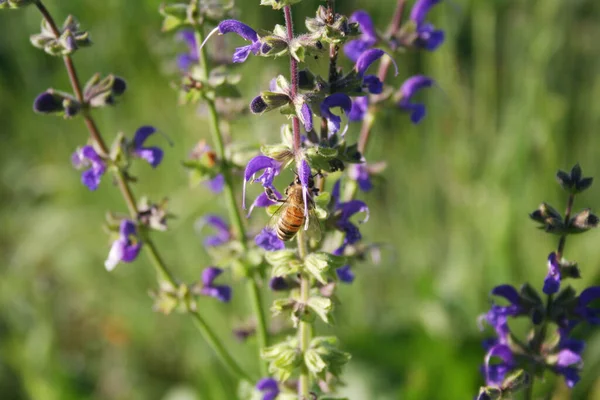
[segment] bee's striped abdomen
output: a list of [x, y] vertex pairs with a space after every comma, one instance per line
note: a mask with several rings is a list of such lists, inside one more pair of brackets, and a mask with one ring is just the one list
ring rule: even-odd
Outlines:
[[288, 207], [285, 211], [284, 215], [280, 218], [278, 222], [276, 231], [278, 238], [284, 241], [288, 241], [292, 239], [302, 226], [304, 222], [304, 215], [303, 210], [297, 207]]

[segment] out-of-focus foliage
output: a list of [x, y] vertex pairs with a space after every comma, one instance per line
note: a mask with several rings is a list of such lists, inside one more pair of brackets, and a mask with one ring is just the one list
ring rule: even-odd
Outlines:
[[[438, 51], [399, 61], [401, 79], [420, 69], [437, 80], [439, 89], [427, 92], [428, 116], [417, 128], [399, 111], [380, 116], [367, 157], [371, 160], [388, 159], [385, 177], [367, 197], [373, 218], [363, 227], [370, 240], [384, 243], [381, 266], [361, 265], [354, 286], [342, 288], [336, 333], [353, 357], [346, 372], [346, 395], [353, 399], [471, 399], [482, 380], [478, 370], [483, 357], [476, 317], [488, 308], [487, 292], [499, 283], [519, 284], [527, 280], [540, 287], [546, 272], [546, 255], [556, 246], [528, 220], [527, 214], [542, 199], [559, 205], [563, 196], [553, 180], [554, 172], [580, 162], [588, 175], [600, 177], [600, 48], [600, 3], [594, 0], [562, 1], [458, 0], [443, 2], [429, 17], [447, 32], [447, 41]], [[185, 316], [153, 314], [147, 289], [154, 287], [154, 273], [143, 257], [108, 274], [102, 265], [109, 245], [101, 226], [106, 209], [124, 210], [120, 196], [108, 178], [95, 194], [85, 189], [70, 164], [70, 153], [87, 139], [83, 123], [32, 114], [34, 96], [48, 88], [69, 89], [62, 62], [29, 46], [29, 35], [39, 30], [40, 16], [33, 7], [0, 14], [0, 255], [0, 399], [195, 399], [214, 400], [235, 398], [235, 386]], [[206, 122], [190, 107], [177, 107], [177, 94], [169, 85], [176, 72], [174, 56], [184, 45], [160, 34], [159, 1], [46, 2], [59, 21], [72, 13], [90, 33], [94, 45], [74, 55], [82, 80], [97, 72], [125, 77], [130, 88], [118, 107], [96, 113], [103, 134], [132, 133], [144, 123], [156, 126], [174, 141], [159, 169], [138, 165], [138, 191], [158, 197], [168, 194], [172, 211], [177, 214], [170, 231], [156, 239], [167, 261], [182, 279], [193, 281], [208, 259], [192, 224], [207, 211], [226, 214], [213, 194], [203, 187], [189, 189], [181, 162], [197, 140], [210, 138]], [[229, 329], [248, 314], [243, 285], [234, 285], [234, 302], [228, 306], [206, 299], [199, 306], [244, 365], [253, 368], [254, 348], [236, 342]], [[584, 278], [574, 284], [581, 289], [600, 281], [600, 255], [597, 232], [568, 241], [565, 256], [578, 261]], [[588, 340], [583, 378], [572, 395], [579, 400], [600, 398], [600, 333], [580, 332]], [[237, 140], [266, 143], [278, 135], [279, 115], [247, 116], [231, 125], [231, 133]], [[253, 57], [238, 70], [249, 77], [241, 85], [245, 99], [254, 97], [284, 66]], [[282, 15], [259, 5], [257, 1], [239, 1], [241, 19], [255, 27], [269, 28], [282, 21]], [[336, 1], [346, 14], [361, 6], [371, 12], [379, 26], [386, 25], [395, 1]], [[563, 381], [550, 379], [536, 387], [540, 395], [555, 392], [558, 399], [567, 396]], [[578, 200], [578, 206], [600, 207], [600, 186], [595, 185]], [[306, 0], [295, 7], [295, 18], [312, 14], [319, 2]], [[351, 126], [348, 135], [357, 136], [359, 126]]]

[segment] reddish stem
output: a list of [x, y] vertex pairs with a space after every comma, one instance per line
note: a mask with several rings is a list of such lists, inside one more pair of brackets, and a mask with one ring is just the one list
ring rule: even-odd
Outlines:
[[[298, 66], [297, 61], [290, 53], [290, 64], [291, 86], [291, 93], [292, 101], [295, 101], [298, 91]], [[294, 154], [299, 155], [301, 143], [300, 126], [300, 122], [297, 116], [294, 116], [292, 120]], [[291, 43], [294, 37], [293, 24], [291, 10], [291, 6], [284, 6], [284, 14], [287, 32], [288, 41]]]

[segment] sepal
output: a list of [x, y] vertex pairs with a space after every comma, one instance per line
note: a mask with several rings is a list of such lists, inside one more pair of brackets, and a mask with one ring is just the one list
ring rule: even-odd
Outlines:
[[349, 353], [339, 350], [337, 337], [317, 337], [312, 340], [309, 348], [304, 355], [304, 363], [311, 374], [318, 379], [325, 379], [328, 373], [337, 378], [341, 375], [341, 369], [351, 358]]
[[84, 103], [88, 105], [92, 108], [100, 108], [109, 105], [114, 105], [117, 97], [120, 97], [126, 90], [127, 86], [125, 81], [121, 78], [111, 74], [102, 79], [101, 78], [100, 74], [95, 74], [89, 79], [84, 88]]
[[344, 257], [338, 256], [323, 252], [316, 252], [308, 254], [304, 261], [304, 265], [308, 273], [321, 283], [326, 285], [329, 279], [335, 279], [335, 274], [334, 272], [336, 268], [340, 267], [346, 263], [346, 258]]
[[[308, 299], [307, 305], [314, 313], [320, 317], [322, 321], [329, 325], [333, 325], [334, 321], [332, 313], [333, 311], [334, 305], [333, 301], [329, 298], [318, 296], [313, 296]], [[303, 315], [306, 316], [307, 315], [306, 311]], [[309, 317], [309, 322], [313, 318]], [[302, 320], [304, 320], [302, 316], [300, 316]]]
[[289, 379], [302, 362], [302, 355], [299, 350], [297, 340], [294, 338], [289, 338], [288, 340], [266, 348], [261, 349], [261, 357], [265, 360], [269, 362], [269, 371], [277, 381], [285, 381]]
[[302, 0], [261, 0], [260, 5], [266, 6], [270, 6], [275, 10], [279, 10], [284, 8], [284, 7], [299, 3]]
[[591, 212], [591, 209], [584, 209], [576, 214], [569, 220], [568, 227], [568, 233], [572, 234], [581, 233], [597, 227], [600, 220], [596, 215]]
[[41, 32], [30, 36], [30, 40], [33, 46], [43, 50], [50, 55], [59, 56], [63, 56], [72, 54], [78, 49], [82, 47], [87, 47], [92, 44], [88, 32], [80, 30], [80, 26], [73, 16], [68, 16], [63, 25], [58, 38], [55, 35], [49, 23], [45, 19], [42, 21]]
[[36, 113], [45, 114], [53, 114], [61, 116], [65, 118], [71, 118], [77, 115], [81, 111], [82, 105], [77, 101], [73, 95], [51, 89], [49, 89], [38, 96], [37, 96], [34, 102], [33, 108]]
[[577, 194], [583, 192], [591, 186], [593, 182], [593, 178], [589, 177], [582, 177], [582, 170], [579, 164], [577, 164], [571, 169], [570, 173], [560, 170], [556, 173], [556, 178], [558, 182], [564, 190], [572, 194]]

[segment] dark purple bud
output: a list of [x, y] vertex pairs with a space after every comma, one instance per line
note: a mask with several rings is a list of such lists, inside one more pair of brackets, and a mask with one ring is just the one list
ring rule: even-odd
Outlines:
[[284, 277], [274, 277], [270, 279], [269, 284], [270, 289], [274, 291], [284, 291], [289, 289], [290, 287]]
[[38, 113], [54, 113], [63, 111], [63, 96], [54, 93], [48, 92], [44, 92], [36, 97], [33, 107], [34, 111]]
[[411, 113], [411, 121], [415, 124], [419, 123], [424, 117], [426, 112], [424, 104], [420, 103], [411, 103], [411, 99], [415, 93], [424, 88], [432, 86], [434, 81], [432, 79], [422, 75], [416, 75], [406, 80], [402, 85], [400, 89], [401, 98], [398, 104], [399, 107]]
[[123, 94], [126, 91], [127, 87], [126, 81], [124, 79], [115, 76], [114, 78], [114, 82], [112, 88], [113, 94], [118, 96]]
[[259, 114], [267, 110], [267, 105], [263, 99], [261, 95], [257, 96], [252, 100], [250, 104], [250, 108], [251, 112], [255, 114]]

